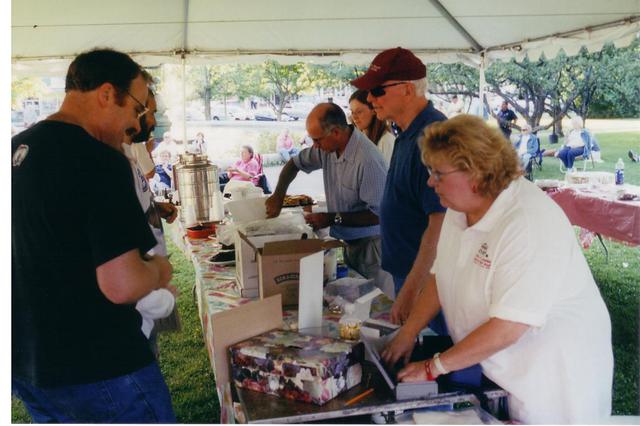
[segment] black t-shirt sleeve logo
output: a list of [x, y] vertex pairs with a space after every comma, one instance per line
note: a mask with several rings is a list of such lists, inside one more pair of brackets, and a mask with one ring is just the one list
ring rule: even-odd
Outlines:
[[12, 156], [12, 166], [15, 167], [19, 167], [22, 163], [28, 154], [29, 150], [29, 146], [27, 145], [22, 144], [17, 147]]

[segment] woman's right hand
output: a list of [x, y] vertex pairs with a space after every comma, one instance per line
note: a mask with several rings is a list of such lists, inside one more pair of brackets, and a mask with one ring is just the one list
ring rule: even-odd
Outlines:
[[407, 286], [403, 286], [400, 291], [397, 297], [392, 306], [391, 313], [391, 323], [398, 324], [402, 325], [408, 318], [411, 312], [416, 296], [415, 292], [410, 290]]
[[408, 364], [412, 352], [415, 344], [416, 335], [412, 332], [408, 330], [408, 328], [403, 326], [399, 330], [397, 334], [385, 348], [381, 354], [382, 359], [388, 364], [391, 365], [395, 364], [399, 359], [404, 358], [405, 364]]

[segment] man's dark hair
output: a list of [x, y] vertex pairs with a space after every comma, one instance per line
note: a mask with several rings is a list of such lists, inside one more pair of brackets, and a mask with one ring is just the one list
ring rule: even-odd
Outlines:
[[66, 77], [65, 92], [76, 90], [84, 92], [93, 90], [105, 83], [111, 83], [116, 89], [118, 102], [121, 103], [125, 92], [129, 89], [131, 82], [142, 73], [141, 67], [126, 54], [110, 49], [96, 49], [83, 53], [77, 56], [70, 65]]
[[339, 128], [343, 129], [348, 127], [347, 119], [345, 114], [341, 107], [336, 104], [328, 103], [324, 115], [320, 117], [319, 122], [320, 122], [320, 126], [324, 132], [328, 132], [335, 128]]

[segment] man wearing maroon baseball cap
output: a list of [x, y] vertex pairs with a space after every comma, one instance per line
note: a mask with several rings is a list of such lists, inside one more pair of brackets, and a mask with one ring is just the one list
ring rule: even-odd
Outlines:
[[[401, 131], [396, 140], [383, 196], [380, 219], [382, 243], [382, 267], [393, 276], [397, 296], [392, 309], [392, 322], [401, 323], [408, 318], [413, 302], [426, 279], [435, 258], [436, 247], [445, 211], [433, 189], [427, 185], [429, 175], [422, 161], [418, 141], [429, 124], [446, 119], [445, 115], [435, 109], [432, 102], [426, 98], [427, 81], [425, 64], [409, 50], [398, 47], [381, 52], [376, 56], [365, 74], [351, 82], [355, 87], [369, 91], [368, 100], [373, 106], [378, 119], [394, 121]], [[441, 334], [447, 333], [442, 316], [431, 323], [430, 327]], [[396, 350], [392, 344], [391, 350], [398, 351], [398, 339], [394, 339]]]
[[426, 77], [426, 66], [409, 50], [398, 47], [397, 48], [386, 50], [376, 56], [366, 73], [362, 76], [351, 81], [351, 84], [360, 89], [366, 90], [370, 90], [381, 85], [386, 81], [393, 80], [418, 80]]

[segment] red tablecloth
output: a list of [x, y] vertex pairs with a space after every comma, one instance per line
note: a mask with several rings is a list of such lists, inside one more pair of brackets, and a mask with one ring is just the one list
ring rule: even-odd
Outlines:
[[[617, 199], [616, 190], [620, 188], [609, 186], [583, 186], [578, 185], [561, 188], [554, 192], [548, 193], [562, 208], [572, 224], [578, 226], [607, 237], [633, 245], [640, 245], [640, 198], [633, 201], [621, 201]], [[636, 193], [640, 188], [628, 186], [627, 191]]]

